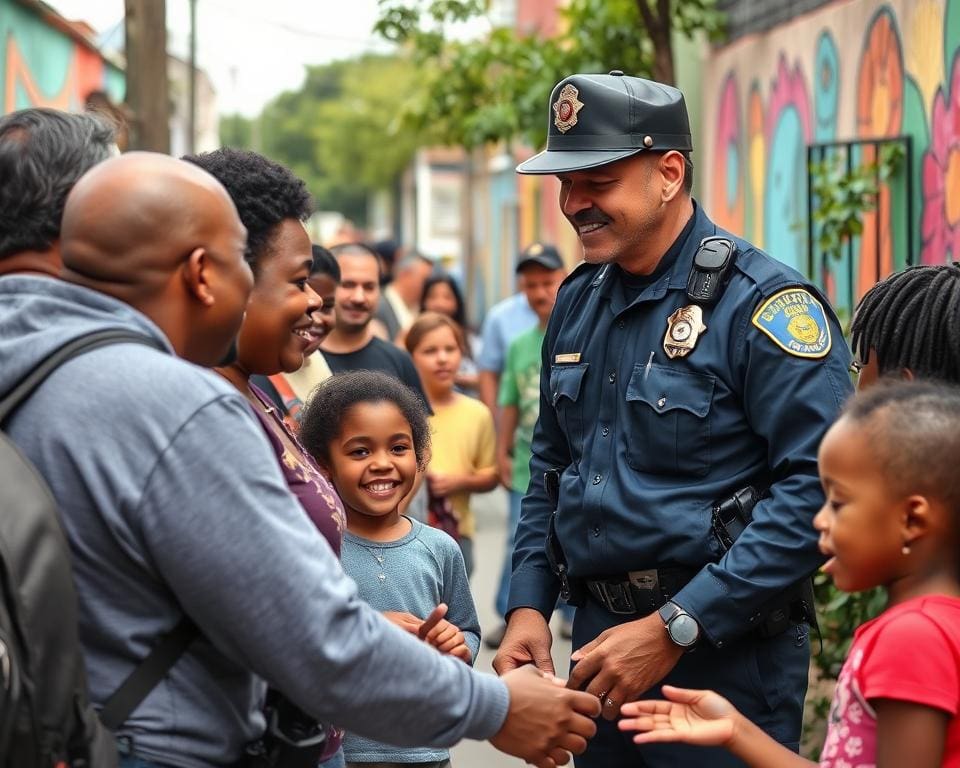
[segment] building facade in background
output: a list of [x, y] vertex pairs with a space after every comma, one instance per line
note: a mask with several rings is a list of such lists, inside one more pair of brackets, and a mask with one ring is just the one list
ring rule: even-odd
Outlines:
[[[120, 18], [108, 45], [98, 40], [95, 31], [82, 21], [70, 21], [38, 0], [0, 0], [0, 114], [35, 106], [50, 107], [67, 111], [82, 111], [89, 102], [129, 116], [123, 105], [125, 93], [122, 23]], [[168, 67], [171, 107], [171, 154], [180, 155], [188, 152], [189, 64], [179, 57], [168, 55]], [[197, 69], [197, 102], [195, 151], [208, 151], [219, 147], [219, 120], [215, 89], [206, 73]]]
[[[706, 207], [716, 222], [758, 244], [775, 257], [803, 271], [826, 287], [835, 303], [846, 312], [875, 281], [910, 262], [934, 264], [960, 259], [960, 0], [838, 0], [831, 2], [772, 0], [728, 0], [722, 3], [730, 23], [731, 41], [707, 52], [704, 62], [702, 96], [703, 132], [698, 151]], [[817, 145], [850, 145], [856, 162], [870, 162], [874, 156], [867, 140], [908, 136], [902, 143], [909, 150], [894, 178], [882, 185], [878, 210], [864, 216], [864, 232], [840, 261], [822, 258], [810, 244], [809, 209], [817, 204], [808, 192], [807, 146]]]
[[102, 55], [95, 44], [93, 30], [85, 24], [68, 21], [41, 2], [34, 0], [0, 0], [0, 107], [4, 113], [32, 106], [45, 106], [68, 111], [82, 110], [89, 95], [94, 92], [105, 92], [114, 103], [122, 102], [124, 93], [124, 77], [122, 68]]
[[[718, 0], [728, 20], [729, 37], [721, 46], [675, 39], [678, 85], [686, 94], [694, 138], [695, 193], [718, 224], [754, 242], [823, 286], [846, 317], [861, 295], [880, 278], [910, 263], [941, 263], [960, 259], [960, 0]], [[472, 236], [464, 250], [464, 270], [475, 315], [513, 289], [513, 263], [518, 250], [535, 239], [556, 242], [570, 263], [580, 258], [579, 242], [557, 208], [557, 182], [551, 177], [515, 177], [512, 167], [533, 151], [485, 150], [471, 182]], [[863, 215], [864, 232], [836, 260], [819, 251], [810, 212], [819, 202], [811, 194], [807, 152], [860, 166], [876, 161], [875, 140], [895, 140], [905, 151], [892, 178], [881, 184], [877, 210]], [[553, 34], [561, 20], [562, 0], [518, 0], [510, 5], [518, 33]]]

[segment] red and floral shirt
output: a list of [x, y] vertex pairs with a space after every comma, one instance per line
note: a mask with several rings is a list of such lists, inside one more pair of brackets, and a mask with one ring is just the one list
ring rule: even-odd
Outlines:
[[875, 768], [877, 760], [877, 717], [871, 701], [886, 699], [910, 702], [944, 711], [950, 715], [944, 749], [943, 768], [960, 768], [960, 615], [960, 599], [937, 594], [912, 599], [894, 607], [858, 628], [847, 659], [841, 671], [830, 712], [828, 733], [821, 755], [820, 768]]

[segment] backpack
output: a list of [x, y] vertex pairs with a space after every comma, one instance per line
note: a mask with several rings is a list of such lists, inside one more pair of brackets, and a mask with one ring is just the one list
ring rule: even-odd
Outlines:
[[79, 639], [77, 601], [70, 563], [70, 549], [60, 523], [56, 502], [42, 477], [1, 430], [9, 417], [61, 363], [95, 348], [121, 342], [146, 344], [162, 349], [160, 343], [143, 335], [121, 330], [95, 332], [65, 344], [38, 365], [0, 401], [0, 768], [114, 768], [118, 765], [117, 746], [111, 730], [116, 730], [170, 669], [196, 635], [197, 629], [186, 617], [164, 637], [105, 704], [98, 717], [89, 699], [84, 661]]

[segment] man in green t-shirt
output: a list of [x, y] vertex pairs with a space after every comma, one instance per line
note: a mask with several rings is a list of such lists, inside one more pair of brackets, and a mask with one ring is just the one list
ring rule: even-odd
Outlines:
[[[523, 275], [523, 290], [530, 306], [538, 316], [538, 325], [516, 337], [510, 344], [500, 382], [498, 401], [500, 408], [497, 441], [497, 459], [502, 483], [509, 492], [508, 539], [496, 601], [498, 615], [505, 617], [509, 588], [513, 542], [520, 512], [520, 504], [530, 482], [531, 441], [539, 413], [541, 349], [548, 320], [555, 303], [558, 289], [566, 274], [563, 262], [555, 247], [547, 245], [527, 249], [517, 266], [517, 273]], [[502, 626], [486, 635], [485, 642], [490, 649], [498, 647], [506, 625]]]

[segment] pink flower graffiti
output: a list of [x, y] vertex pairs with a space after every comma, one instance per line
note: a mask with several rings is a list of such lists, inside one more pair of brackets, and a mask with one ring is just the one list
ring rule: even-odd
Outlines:
[[931, 124], [931, 143], [923, 158], [922, 177], [924, 203], [921, 232], [922, 238], [921, 259], [924, 264], [944, 264], [950, 258], [960, 261], [960, 55], [954, 58], [948, 96], [941, 86], [934, 100]]

